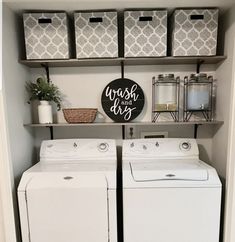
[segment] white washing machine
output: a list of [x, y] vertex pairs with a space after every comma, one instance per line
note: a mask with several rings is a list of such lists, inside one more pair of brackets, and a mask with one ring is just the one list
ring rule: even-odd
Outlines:
[[215, 169], [199, 160], [199, 155], [198, 146], [195, 139], [151, 139], [125, 140], [123, 146], [123, 209], [124, 231], [124, 242], [219, 242], [220, 215], [221, 195], [221, 184]]
[[40, 162], [25, 172], [23, 175], [18, 188], [18, 194], [22, 236], [23, 242], [76, 242], [80, 241], [87, 242], [117, 242], [116, 195], [116, 172], [117, 162], [115, 140], [86, 139], [71, 139], [69, 140], [57, 140], [43, 141], [41, 146], [40, 155]]

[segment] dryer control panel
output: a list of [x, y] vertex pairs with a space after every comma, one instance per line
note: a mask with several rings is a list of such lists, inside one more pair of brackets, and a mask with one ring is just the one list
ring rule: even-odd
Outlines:
[[143, 139], [123, 140], [123, 160], [128, 159], [130, 160], [134, 158], [136, 159], [153, 158], [180, 158], [198, 158], [199, 152], [197, 143], [195, 139], [167, 138], [160, 139]]
[[92, 161], [92, 162], [96, 161], [100, 162], [100, 160], [112, 160], [116, 161], [116, 145], [115, 140], [107, 139], [61, 139], [59, 140], [51, 140], [43, 141], [41, 145], [40, 154], [40, 161], [49, 162], [68, 161], [72, 161], [76, 162], [83, 161]]

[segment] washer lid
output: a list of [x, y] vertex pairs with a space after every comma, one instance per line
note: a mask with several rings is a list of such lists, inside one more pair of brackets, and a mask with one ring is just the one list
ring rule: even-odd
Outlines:
[[201, 165], [199, 161], [195, 161], [183, 160], [179, 161], [175, 160], [160, 160], [156, 162], [139, 163], [131, 162], [130, 165], [133, 178], [136, 181], [146, 181], [167, 180], [171, 180], [200, 181], [204, 181], [208, 180], [208, 172], [206, 168]]

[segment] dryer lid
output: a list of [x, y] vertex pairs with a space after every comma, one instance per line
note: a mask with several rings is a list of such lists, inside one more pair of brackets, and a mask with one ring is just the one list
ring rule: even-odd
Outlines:
[[146, 181], [169, 180], [175, 180], [196, 181], [204, 181], [208, 180], [208, 172], [206, 168], [202, 167], [199, 161], [195, 161], [183, 160], [179, 161], [173, 160], [160, 160], [157, 162], [138, 163], [132, 162], [130, 164], [131, 170], [134, 181]]

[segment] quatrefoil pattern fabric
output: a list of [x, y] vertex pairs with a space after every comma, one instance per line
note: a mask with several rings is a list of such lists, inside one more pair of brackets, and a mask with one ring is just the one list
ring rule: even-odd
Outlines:
[[28, 13], [23, 15], [26, 52], [27, 59], [65, 59], [69, 58], [68, 32], [67, 21], [67, 17], [66, 13]]
[[174, 21], [172, 52], [172, 56], [209, 56], [216, 55], [217, 41], [218, 19], [218, 9], [196, 9], [194, 10], [176, 10], [173, 15]]
[[76, 12], [74, 17], [75, 17], [76, 46], [76, 54], [77, 58], [99, 58], [118, 57], [118, 39], [117, 16], [117, 12], [89, 12], [91, 13], [83, 12]]
[[[167, 42], [167, 11], [163, 10], [157, 11], [125, 11], [124, 15], [125, 21], [124, 19], [125, 25], [125, 57], [143, 57], [166, 56]], [[148, 17], [143, 21], [141, 21], [141, 17]]]

